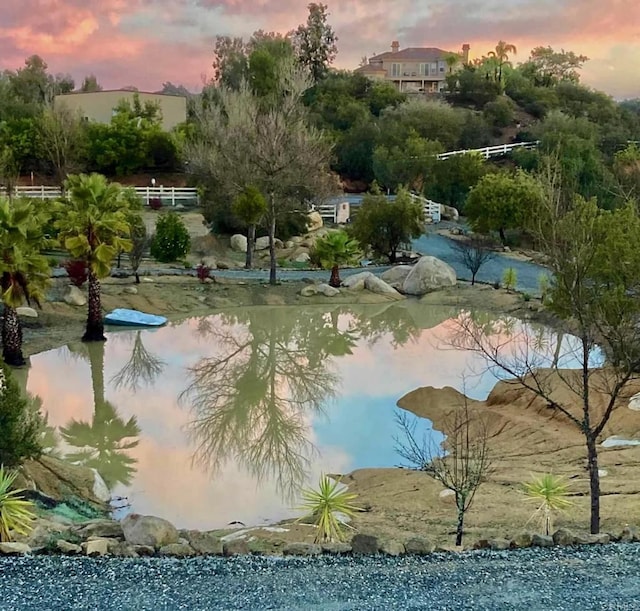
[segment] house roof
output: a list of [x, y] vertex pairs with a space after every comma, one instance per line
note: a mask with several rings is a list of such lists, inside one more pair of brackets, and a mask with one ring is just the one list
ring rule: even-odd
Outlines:
[[359, 67], [354, 71], [362, 73], [378, 73], [387, 72], [381, 65], [377, 65], [368, 64]]
[[385, 61], [417, 61], [428, 62], [437, 61], [450, 52], [437, 48], [421, 48], [411, 47], [395, 52], [387, 52], [374, 56], [369, 59], [370, 62]]
[[63, 94], [58, 94], [54, 97], [61, 97], [81, 95], [91, 95], [115, 93], [130, 94], [134, 94], [136, 93], [144, 95], [150, 95], [156, 97], [185, 97], [184, 95], [178, 94], [168, 94], [156, 92], [151, 92], [122, 88], [120, 89], [110, 89], [90, 92], [74, 91]]

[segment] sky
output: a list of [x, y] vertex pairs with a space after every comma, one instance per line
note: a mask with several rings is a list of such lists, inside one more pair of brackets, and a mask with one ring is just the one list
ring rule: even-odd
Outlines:
[[[308, 0], [3, 0], [0, 15], [0, 69], [17, 69], [29, 55], [38, 54], [48, 63], [52, 72], [70, 72], [79, 84], [85, 74], [94, 73], [106, 89], [133, 85], [142, 90], [158, 91], [167, 80], [197, 92], [211, 73], [213, 43], [216, 35], [249, 37], [256, 30], [287, 32], [306, 20]], [[501, 39], [517, 46], [516, 62], [526, 60], [532, 47], [540, 45], [571, 50], [590, 58], [583, 71], [583, 82], [620, 99], [640, 96], [640, 5], [634, 0], [480, 0], [328, 0], [331, 24], [337, 33], [339, 53], [334, 66], [347, 69], [356, 68], [361, 58], [389, 50], [392, 40], [399, 40], [401, 48], [412, 46], [432, 46], [458, 51], [464, 42], [471, 44], [471, 57], [484, 55]]]

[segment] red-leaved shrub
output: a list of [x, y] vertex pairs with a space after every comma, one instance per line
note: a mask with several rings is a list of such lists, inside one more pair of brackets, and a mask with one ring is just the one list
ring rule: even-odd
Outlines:
[[149, 201], [149, 207], [153, 210], [158, 210], [162, 208], [162, 202], [160, 198], [150, 198]]
[[201, 283], [205, 283], [205, 281], [209, 278], [210, 272], [210, 268], [202, 262], [197, 266], [196, 270], [197, 276]]
[[79, 288], [80, 288], [84, 285], [88, 278], [88, 272], [86, 262], [81, 260], [68, 260], [64, 263], [64, 267], [72, 284]]

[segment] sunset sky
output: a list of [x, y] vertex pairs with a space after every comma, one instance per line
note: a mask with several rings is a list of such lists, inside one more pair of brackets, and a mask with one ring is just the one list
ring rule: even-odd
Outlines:
[[[94, 72], [105, 89], [133, 85], [142, 90], [158, 90], [166, 80], [195, 91], [201, 89], [203, 78], [210, 76], [213, 41], [216, 34], [249, 37], [254, 30], [286, 32], [307, 19], [307, 0], [3, 0], [0, 16], [0, 69], [17, 69], [30, 54], [41, 54], [53, 72], [70, 72], [79, 83], [84, 75]], [[465, 41], [471, 44], [471, 57], [485, 54], [500, 38], [518, 46], [516, 62], [525, 60], [533, 46], [544, 45], [573, 50], [591, 57], [583, 72], [583, 81], [618, 98], [640, 97], [640, 8], [636, 0], [501, 0], [329, 0], [330, 21], [339, 36], [337, 68], [355, 68], [362, 56], [387, 51], [392, 40], [397, 39], [402, 46], [434, 46], [457, 51]]]

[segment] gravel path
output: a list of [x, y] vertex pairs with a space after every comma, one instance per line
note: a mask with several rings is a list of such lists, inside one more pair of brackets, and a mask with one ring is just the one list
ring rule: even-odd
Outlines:
[[514, 552], [476, 552], [459, 556], [436, 554], [421, 558], [348, 558], [288, 559], [249, 557], [181, 560], [163, 559], [78, 559], [54, 557], [0, 558], [0, 607], [1, 611], [44, 610], [203, 610], [394, 610], [485, 610], [520, 609], [529, 611], [574, 610], [640, 610], [640, 544], [621, 544], [578, 548], [531, 549]]

